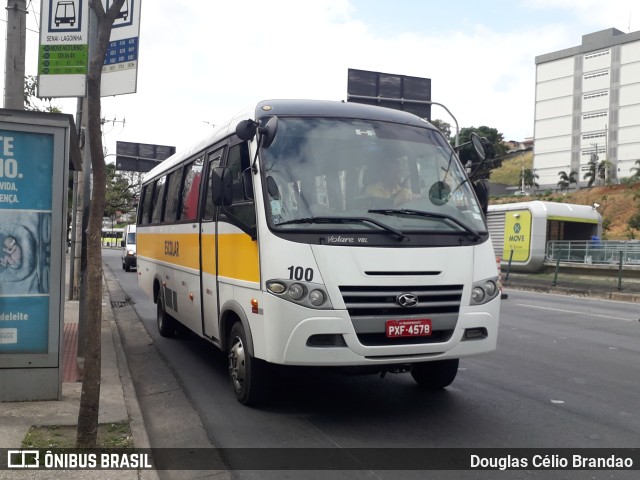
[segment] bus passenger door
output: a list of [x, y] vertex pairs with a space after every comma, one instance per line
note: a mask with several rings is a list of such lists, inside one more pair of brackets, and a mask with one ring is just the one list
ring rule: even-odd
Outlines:
[[211, 192], [211, 174], [214, 168], [219, 167], [224, 154], [225, 146], [209, 153], [207, 167], [206, 187], [204, 191], [203, 207], [201, 216], [200, 233], [200, 249], [202, 314], [202, 329], [203, 335], [215, 341], [219, 340], [219, 301], [217, 283], [217, 243], [216, 239], [217, 231], [217, 210], [212, 201]]

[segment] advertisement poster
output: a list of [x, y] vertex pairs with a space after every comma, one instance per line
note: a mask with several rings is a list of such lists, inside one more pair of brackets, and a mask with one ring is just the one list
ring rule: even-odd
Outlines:
[[54, 143], [53, 135], [0, 129], [0, 354], [21, 354], [48, 353], [50, 286], [52, 199], [52, 187], [51, 180], [53, 173]]

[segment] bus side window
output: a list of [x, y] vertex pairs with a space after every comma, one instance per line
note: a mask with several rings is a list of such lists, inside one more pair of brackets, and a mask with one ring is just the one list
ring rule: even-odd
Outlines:
[[244, 170], [250, 167], [250, 158], [247, 143], [241, 143], [230, 147], [227, 160], [227, 166], [231, 170], [233, 181], [233, 202], [231, 206], [223, 207], [223, 211], [230, 217], [237, 220], [243, 227], [253, 227], [256, 222], [255, 206], [253, 200], [247, 199], [245, 195], [243, 176]]
[[138, 223], [143, 225], [149, 223], [150, 213], [152, 209], [152, 184], [149, 184], [144, 187], [142, 194], [142, 199], [140, 203], [140, 209]]
[[180, 168], [170, 174], [167, 184], [167, 189], [165, 210], [164, 219], [164, 223], [172, 223], [180, 219], [179, 200], [180, 188], [182, 184], [182, 176], [183, 170]]
[[183, 220], [187, 220], [194, 221], [197, 217], [199, 194], [202, 173], [204, 160], [204, 156], [202, 156], [185, 166], [185, 170], [182, 194], [182, 212], [180, 218]]
[[164, 176], [156, 180], [153, 195], [153, 208], [151, 220], [151, 223], [158, 223], [162, 222], [163, 218], [164, 197], [166, 181], [166, 177]]
[[202, 217], [202, 221], [213, 221], [215, 212], [215, 207], [213, 203], [211, 191], [212, 187], [212, 175], [213, 169], [220, 166], [221, 160], [223, 155], [224, 147], [217, 150], [209, 155], [208, 171], [207, 176], [207, 183], [205, 191], [204, 206]]

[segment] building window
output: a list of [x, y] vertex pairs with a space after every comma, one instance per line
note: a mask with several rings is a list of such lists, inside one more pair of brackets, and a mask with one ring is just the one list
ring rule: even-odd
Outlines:
[[586, 133], [582, 135], [582, 140], [586, 140], [598, 138], [604, 138], [605, 136], [605, 132], [603, 131], [599, 131], [601, 132], [594, 132]]
[[610, 71], [606, 70], [602, 70], [604, 71], [599, 71], [585, 74], [584, 77], [585, 80], [599, 77], [608, 76]]
[[583, 98], [584, 100], [591, 99], [599, 97], [608, 96], [609, 91], [603, 90], [605, 91], [600, 91], [588, 93], [584, 94]]
[[610, 50], [606, 50], [604, 51], [600, 51], [585, 55], [584, 58], [586, 60], [610, 54]]
[[582, 118], [585, 120], [594, 118], [605, 117], [608, 115], [608, 111], [604, 110], [606, 111], [592, 112], [583, 114]]

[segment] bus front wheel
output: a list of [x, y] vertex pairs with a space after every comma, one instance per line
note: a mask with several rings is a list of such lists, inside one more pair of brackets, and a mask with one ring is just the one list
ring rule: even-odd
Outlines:
[[269, 372], [268, 365], [262, 361], [253, 357], [249, 352], [247, 348], [247, 342], [245, 330], [241, 322], [237, 321], [231, 329], [229, 336], [228, 364], [230, 377], [236, 398], [241, 403], [245, 405], [249, 405], [258, 403], [266, 398], [269, 380], [268, 381]]
[[459, 363], [459, 359], [445, 360], [412, 364], [411, 369], [411, 374], [413, 378], [421, 387], [434, 390], [444, 388], [451, 384], [454, 380], [457, 374]]

